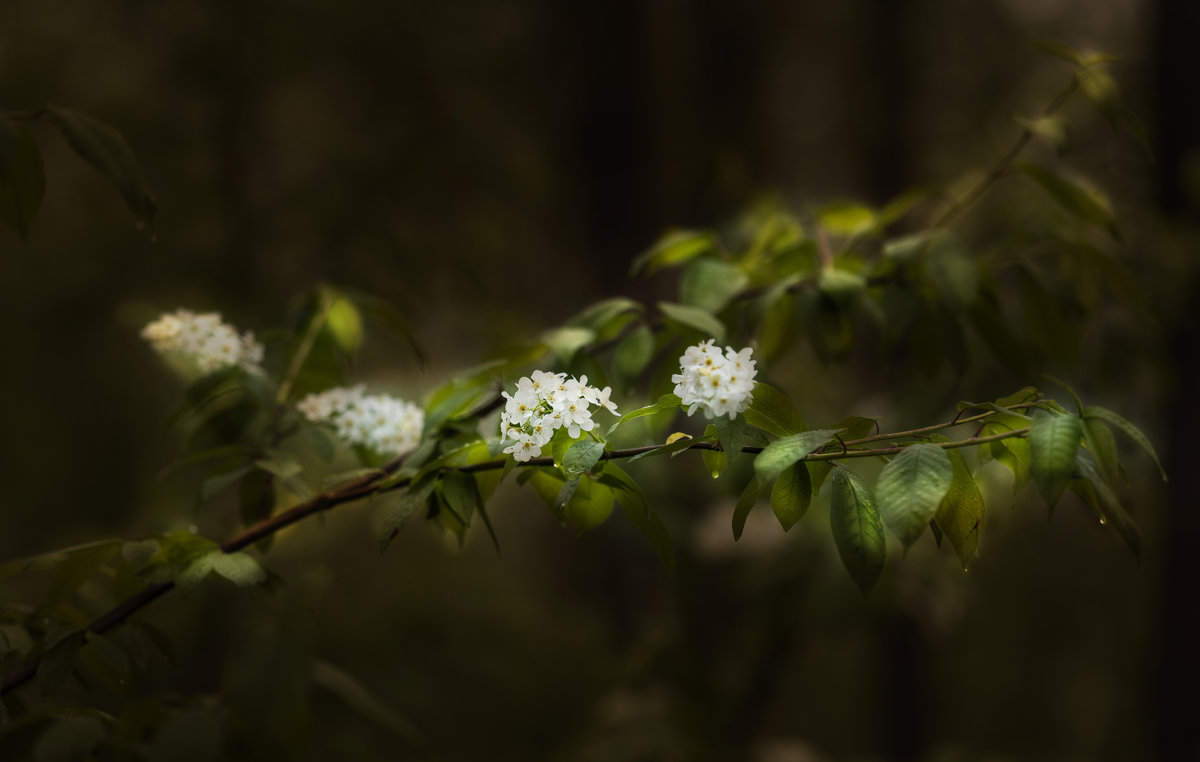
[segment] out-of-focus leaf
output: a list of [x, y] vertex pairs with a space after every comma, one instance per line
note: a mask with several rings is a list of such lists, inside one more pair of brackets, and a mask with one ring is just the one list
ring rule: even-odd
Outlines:
[[353, 355], [360, 348], [363, 338], [363, 326], [362, 317], [356, 305], [348, 299], [343, 297], [336, 297], [326, 313], [324, 326], [338, 346], [348, 355]]
[[76, 632], [61, 639], [47, 650], [37, 667], [36, 678], [39, 691], [44, 696], [52, 695], [67, 681], [73, 672], [78, 660], [79, 651], [84, 642], [84, 632]]
[[1053, 414], [1039, 409], [1033, 417], [1028, 438], [1031, 456], [1030, 474], [1050, 509], [1056, 505], [1075, 469], [1076, 457], [1082, 433], [1080, 419], [1074, 415]]
[[1019, 117], [1013, 117], [1019, 125], [1030, 133], [1046, 141], [1061, 155], [1066, 149], [1069, 139], [1066, 119], [1057, 115], [1048, 115], [1030, 119]]
[[1115, 238], [1120, 239], [1120, 233], [1115, 218], [1104, 202], [1077, 184], [1039, 165], [1028, 163], [1015, 163], [1014, 167], [1028, 176], [1039, 185], [1067, 211], [1079, 219], [1106, 229]]
[[666, 302], [659, 302], [658, 307], [665, 317], [671, 321], [685, 328], [692, 329], [714, 339], [720, 344], [724, 341], [726, 330], [724, 325], [710, 311], [697, 307]]
[[871, 209], [863, 205], [850, 202], [839, 202], [827, 206], [818, 212], [817, 218], [822, 227], [833, 233], [842, 235], [853, 236], [868, 232], [875, 227], [877, 220], [875, 212]]
[[696, 260], [689, 264], [682, 274], [680, 282], [680, 299], [686, 305], [691, 305], [713, 313], [719, 313], [748, 283], [748, 277], [739, 267], [713, 258], [704, 258]]
[[739, 497], [732, 516], [732, 528], [735, 541], [739, 540], [744, 530], [745, 523], [750, 512], [757, 502], [761, 491], [761, 480], [757, 478], [752, 478]]
[[918, 443], [907, 447], [880, 472], [875, 491], [879, 513], [888, 527], [906, 547], [912, 545], [922, 535], [937, 512], [951, 485], [953, 474], [953, 466], [945, 451], [936, 444]]
[[843, 564], [863, 594], [867, 595], [876, 583], [886, 561], [886, 541], [873, 494], [857, 475], [842, 466], [833, 470], [830, 517], [832, 533]]
[[123, 137], [118, 131], [88, 115], [60, 107], [50, 106], [45, 111], [45, 118], [59, 128], [64, 137], [75, 152], [116, 186], [129, 208], [142, 225], [152, 226], [157, 207], [157, 203], [146, 182], [135, 155]]
[[707, 231], [673, 230], [661, 237], [652, 247], [635, 259], [631, 268], [631, 274], [635, 276], [639, 274], [650, 275], [658, 270], [682, 264], [700, 255], [715, 250], [717, 243], [715, 235]]
[[427, 505], [427, 501], [434, 488], [434, 482], [430, 480], [415, 488], [398, 493], [394, 492], [382, 494], [379, 499], [384, 503], [381, 513], [381, 526], [379, 535], [380, 553], [384, 552], [399, 531], [421, 510]]
[[58, 566], [47, 593], [47, 604], [51, 606], [66, 599], [73, 594], [97, 572], [104, 563], [117, 554], [121, 544], [121, 540], [113, 539], [100, 544], [95, 544], [83, 547], [69, 553]]
[[541, 339], [554, 353], [562, 363], [568, 364], [577, 352], [583, 347], [595, 340], [596, 336], [595, 331], [589, 328], [573, 327], [562, 327], [543, 332]]
[[1081, 67], [1083, 62], [1080, 54], [1072, 48], [1060, 42], [1049, 40], [1042, 40], [1029, 42], [1029, 47], [1034, 50], [1045, 54], [1060, 58]]
[[240, 587], [248, 587], [262, 583], [266, 578], [266, 573], [258, 563], [249, 554], [242, 552], [226, 553], [217, 549], [195, 560], [175, 581], [182, 592], [190, 592], [212, 573], [217, 575]]
[[776, 436], [783, 437], [806, 430], [805, 422], [787, 397], [775, 387], [756, 381], [752, 394], [750, 406], [744, 413], [745, 418], [748, 423]]
[[1071, 480], [1070, 489], [1097, 514], [1102, 524], [1111, 525], [1126, 543], [1136, 558], [1140, 558], [1140, 532], [1109, 485], [1104, 480], [1087, 452], [1081, 451], [1077, 455], [1076, 470], [1077, 478]]
[[654, 348], [654, 335], [646, 325], [639, 325], [617, 343], [612, 356], [611, 369], [616, 385], [624, 389], [629, 389], [635, 382], [653, 356]]
[[27, 242], [32, 223], [40, 208], [45, 188], [45, 176], [40, 151], [35, 140], [26, 128], [12, 124], [0, 114], [0, 222], [15, 232], [22, 242]]
[[1158, 469], [1164, 483], [1169, 479], [1149, 438], [1136, 426], [1121, 416], [1107, 409], [1096, 406], [1088, 406], [1084, 412], [1084, 416], [1104, 422], [1120, 430], [1150, 455]]

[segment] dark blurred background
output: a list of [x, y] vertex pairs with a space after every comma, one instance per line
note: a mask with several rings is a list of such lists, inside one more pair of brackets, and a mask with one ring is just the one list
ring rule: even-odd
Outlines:
[[[383, 557], [375, 553], [370, 510], [351, 506], [283, 535], [265, 560], [289, 585], [268, 601], [218, 589], [166, 600], [147, 615], [178, 639], [165, 690], [225, 697], [317, 657], [349, 672], [418, 728], [433, 759], [1090, 760], [1200, 759], [1184, 688], [1198, 677], [1192, 646], [1200, 633], [1189, 545], [1200, 533], [1184, 451], [1197, 418], [1181, 402], [1195, 379], [1194, 260], [1198, 126], [1191, 48], [1200, 31], [1197, 4], [1183, 0], [893, 0], [710, 2], [320, 2], [7, 0], [0, 9], [0, 107], [21, 110], [50, 102], [80, 109], [121, 129], [136, 151], [162, 206], [153, 237], [137, 229], [120, 199], [49, 130], [40, 131], [49, 189], [28, 245], [0, 235], [3, 336], [0, 558], [11, 558], [108, 535], [127, 534], [166, 492], [155, 478], [179, 445], [166, 424], [181, 387], [136, 335], [146, 317], [178, 307], [220, 311], [237, 326], [263, 332], [284, 325], [298, 295], [322, 281], [369, 292], [402, 309], [431, 358], [421, 370], [400, 341], [373, 334], [355, 375], [372, 386], [415, 399], [486, 352], [559, 323], [588, 302], [617, 293], [656, 296], [669, 282], [630, 283], [628, 263], [668, 226], [720, 227], [767, 196], [800, 210], [840, 197], [880, 204], [913, 185], [938, 185], [991, 164], [1018, 133], [1011, 116], [1037, 113], [1071, 76], [1069, 67], [1026, 46], [1044, 38], [1112, 53], [1125, 101], [1147, 126], [1153, 159], [1127, 134], [1116, 136], [1080, 102], [1068, 114], [1080, 127], [1076, 162], [1108, 192], [1131, 231], [1123, 254], [1151, 308], [1112, 344], [1100, 321], [1071, 376], [1082, 390], [1144, 426], [1174, 473], [1168, 493], [1143, 458], [1129, 453], [1132, 488], [1123, 493], [1146, 537], [1140, 565], [1074, 503], [1050, 521], [1030, 490], [1011, 503], [1007, 482], [995, 479], [982, 556], [967, 575], [928, 541], [892, 562], [865, 603], [836, 561], [819, 508], [787, 536], [761, 508], [739, 545], [728, 537], [732, 499], [680, 458], [665, 479], [649, 466], [638, 472], [672, 528], [682, 561], [671, 577], [619, 520], [577, 540], [526, 492], [506, 490], [494, 510], [504, 556], [474, 534], [461, 552], [424, 526], [412, 526]], [[993, 369], [944, 383], [896, 382], [886, 367], [856, 363], [796, 370], [810, 422], [864, 412], [898, 423], [914, 405], [936, 421]], [[288, 754], [403, 759], [416, 751], [315, 687], [286, 729]], [[1001, 207], [970, 224], [1005, 224]], [[1040, 381], [999, 375], [1008, 390]]]

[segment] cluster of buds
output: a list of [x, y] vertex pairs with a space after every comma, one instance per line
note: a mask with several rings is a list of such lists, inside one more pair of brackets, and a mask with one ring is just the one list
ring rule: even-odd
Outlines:
[[673, 375], [671, 380], [675, 383], [674, 393], [679, 396], [690, 417], [698, 408], [711, 420], [726, 414], [731, 420], [747, 409], [751, 403], [754, 379], [757, 374], [755, 361], [751, 359], [752, 349], [748, 347], [738, 351], [726, 346], [724, 354], [711, 339], [698, 345], [689, 347], [680, 358], [680, 373]]
[[599, 389], [588, 385], [586, 376], [568, 378], [565, 373], [553, 374], [536, 370], [530, 376], [519, 379], [515, 395], [502, 391], [506, 404], [500, 423], [501, 436], [511, 444], [504, 449], [504, 453], [511, 453], [517, 461], [528, 461], [539, 455], [543, 446], [548, 443], [557, 429], [564, 428], [572, 439], [579, 437], [581, 432], [593, 430], [592, 406], [605, 409], [614, 414], [618, 413], [616, 405], [608, 399], [612, 388]]
[[165, 313], [157, 320], [145, 326], [140, 333], [160, 354], [182, 358], [202, 373], [209, 373], [225, 367], [238, 365], [255, 372], [259, 372], [263, 356], [263, 348], [250, 331], [240, 335], [234, 327], [222, 321], [219, 313], [196, 313], [180, 308], [173, 313]]
[[332, 423], [339, 437], [352, 444], [364, 446], [382, 455], [393, 456], [411, 450], [419, 443], [424, 422], [424, 411], [419, 405], [386, 395], [366, 395], [364, 384], [353, 387], [340, 387], [307, 396], [297, 404], [297, 410], [312, 422]]

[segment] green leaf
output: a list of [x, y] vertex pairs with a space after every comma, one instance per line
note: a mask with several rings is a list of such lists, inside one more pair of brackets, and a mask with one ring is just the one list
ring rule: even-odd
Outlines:
[[639, 486], [629, 474], [612, 462], [607, 462], [598, 480], [613, 489], [617, 501], [626, 517], [651, 545], [668, 571], [674, 569], [674, 558], [672, 541], [666, 526], [660, 517], [649, 508], [644, 495]]
[[597, 334], [592, 329], [577, 327], [561, 327], [544, 332], [540, 340], [550, 348], [563, 364], [568, 364], [580, 349], [595, 340]]
[[719, 441], [728, 461], [731, 461], [740, 454], [747, 441], [747, 425], [744, 418], [731, 418], [722, 416], [715, 419], [712, 424], [716, 430]]
[[1019, 117], [1014, 117], [1015, 121], [1024, 129], [1030, 133], [1046, 141], [1061, 155], [1067, 146], [1069, 137], [1066, 120], [1056, 115], [1049, 115], [1031, 119]]
[[474, 514], [480, 503], [480, 496], [473, 474], [457, 471], [449, 471], [440, 478], [440, 488], [447, 507], [465, 526], [469, 526]]
[[574, 477], [591, 470], [601, 458], [605, 450], [604, 443], [588, 439], [583, 439], [574, 443], [567, 451], [562, 460], [562, 466], [565, 473], [568, 477]]
[[838, 202], [824, 207], [818, 214], [818, 220], [821, 226], [832, 233], [851, 236], [858, 235], [869, 231], [876, 226], [876, 213], [868, 207], [850, 202]]
[[599, 334], [612, 330], [617, 323], [616, 319], [624, 315], [631, 313], [641, 312], [643, 308], [641, 304], [623, 296], [606, 299], [591, 305], [570, 319], [566, 325], [571, 326], [590, 329]]
[[1097, 514], [1102, 524], [1111, 525], [1126, 543], [1136, 558], [1140, 557], [1140, 532], [1120, 502], [1112, 488], [1105, 482], [1092, 459], [1085, 451], [1079, 451], [1076, 461], [1076, 474], [1079, 478], [1073, 479], [1070, 484], [1071, 490]]
[[604, 484], [585, 476], [580, 478], [578, 487], [563, 511], [564, 516], [572, 523], [579, 534], [598, 526], [608, 518], [614, 507], [615, 497], [611, 489]]
[[626, 390], [632, 386], [653, 357], [654, 347], [654, 335], [646, 325], [639, 325], [616, 344], [611, 361], [611, 370], [617, 385]]
[[103, 543], [86, 546], [70, 552], [59, 565], [49, 587], [47, 594], [47, 604], [52, 606], [72, 595], [98, 571], [100, 567], [117, 553], [122, 541], [114, 539]]
[[1095, 458], [1101, 473], [1110, 485], [1116, 482], [1120, 472], [1120, 466], [1115, 438], [1113, 433], [1106, 423], [1099, 419], [1085, 415], [1082, 419], [1082, 426], [1085, 445]]
[[963, 455], [957, 450], [945, 450], [953, 469], [952, 478], [949, 488], [937, 509], [933, 523], [949, 540], [965, 570], [976, 553], [985, 514], [985, 506], [982, 494]]
[[254, 469], [249, 465], [239, 467], [227, 472], [215, 475], [206, 479], [201, 485], [200, 490], [201, 501], [206, 502], [239, 480]]
[[682, 264], [702, 254], [712, 251], [716, 248], [716, 237], [711, 233], [703, 231], [673, 230], [667, 232], [649, 249], [636, 258], [631, 268], [631, 275], [650, 275], [658, 270]]
[[45, 176], [40, 151], [34, 138], [26, 128], [14, 125], [0, 115], [0, 156], [4, 163], [0, 166], [0, 221], [16, 233], [22, 242], [27, 242], [32, 223], [40, 208], [45, 191]]
[[610, 437], [625, 422], [641, 417], [655, 414], [663, 410], [680, 407], [681, 398], [672, 393], [660, 396], [656, 402], [625, 414], [609, 428], [605, 437]]
[[812, 497], [812, 486], [807, 464], [798, 462], [782, 471], [773, 486], [770, 498], [772, 508], [785, 533], [806, 514]]
[[1084, 417], [1102, 421], [1120, 430], [1150, 455], [1158, 469], [1164, 482], [1168, 481], [1167, 474], [1149, 438], [1135, 425], [1121, 416], [1107, 409], [1096, 406], [1088, 406], [1084, 412]]
[[384, 552], [401, 529], [403, 529], [416, 513], [426, 507], [428, 499], [434, 488], [434, 483], [431, 479], [417, 488], [398, 493], [386, 493], [381, 496], [384, 500], [384, 507], [381, 513], [381, 527], [379, 535], [380, 553]]
[[830, 517], [832, 533], [843, 564], [864, 595], [869, 593], [882, 571], [886, 557], [886, 542], [880, 517], [877, 510], [874, 497], [868, 487], [854, 473], [843, 467], [839, 467], [833, 470]]
[[85, 635], [86, 646], [92, 649], [122, 677], [127, 676], [130, 666], [129, 654], [115, 641], [96, 632], [88, 631]]
[[337, 297], [332, 302], [325, 316], [324, 327], [342, 351], [349, 356], [355, 354], [361, 345], [363, 337], [363, 323], [361, 314], [355, 303], [344, 297]]
[[786, 396], [776, 388], [764, 383], [756, 382], [753, 389], [750, 407], [744, 413], [747, 423], [776, 436], [783, 437], [803, 431], [807, 428], [803, 419]]
[[936, 444], [921, 443], [908, 446], [880, 472], [876, 488], [879, 511], [888, 528], [908, 547], [920, 538], [937, 512], [951, 485], [953, 476], [953, 466], [945, 451]]
[[734, 540], [739, 540], [743, 532], [745, 523], [750, 512], [756, 503], [761, 491], [761, 482], [758, 478], [754, 478], [748, 483], [739, 497], [732, 518], [732, 525]]
[[157, 583], [174, 581], [178, 576], [191, 566], [194, 561], [219, 549], [215, 542], [207, 538], [186, 531], [178, 530], [166, 534], [159, 539], [159, 550], [146, 565], [143, 572], [151, 583]]
[[754, 466], [759, 482], [765, 484], [779, 476], [784, 470], [832, 440], [834, 432], [828, 429], [818, 429], [780, 438], [771, 443], [755, 457]]
[[1094, 195], [1075, 183], [1041, 166], [1030, 163], [1015, 163], [1014, 167], [1028, 176], [1044, 189], [1062, 208], [1080, 220], [1105, 228], [1115, 238], [1119, 239], [1120, 235], [1115, 218], [1105, 204]]
[[682, 274], [680, 282], [680, 297], [682, 302], [714, 313], [720, 312], [747, 284], [749, 279], [739, 267], [716, 259], [704, 258], [691, 263]]
[[1076, 79], [1084, 96], [1106, 119], [1115, 132], [1118, 128], [1122, 113], [1119, 88], [1115, 80], [1103, 67], [1096, 65], [1088, 65], [1076, 70]]
[[666, 318], [686, 328], [692, 329], [714, 339], [720, 344], [724, 341], [726, 330], [724, 325], [710, 312], [698, 307], [663, 302], [659, 302], [658, 307]]
[[1083, 62], [1079, 53], [1072, 48], [1060, 42], [1049, 40], [1043, 40], [1030, 42], [1029, 47], [1034, 50], [1042, 53], [1063, 59], [1078, 66], [1082, 66]]
[[262, 583], [266, 578], [266, 573], [258, 563], [251, 556], [244, 552], [226, 553], [217, 548], [194, 561], [175, 581], [182, 592], [190, 592], [213, 573], [241, 587], [248, 587]]
[[115, 185], [122, 195], [128, 207], [139, 221], [148, 226], [152, 226], [157, 207], [157, 203], [147, 185], [134, 153], [120, 133], [114, 129], [85, 114], [59, 107], [51, 106], [46, 109], [46, 118], [57, 127], [75, 152]]
[[1080, 420], [1076, 415], [1050, 413], [1039, 409], [1033, 417], [1028, 438], [1031, 457], [1030, 472], [1033, 479], [1051, 511], [1057, 503], [1075, 469], [1076, 457], [1082, 433]]

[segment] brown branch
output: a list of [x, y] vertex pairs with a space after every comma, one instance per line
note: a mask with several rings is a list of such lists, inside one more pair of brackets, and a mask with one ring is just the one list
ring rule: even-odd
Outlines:
[[[367, 497], [380, 491], [379, 483], [397, 471], [408, 456], [406, 452], [391, 460], [377, 471], [360, 477], [336, 489], [328, 491], [275, 516], [262, 520], [221, 544], [221, 550], [226, 553], [236, 552], [314, 514]], [[88, 625], [86, 631], [102, 633], [118, 625], [174, 588], [174, 581], [151, 585], [123, 601]], [[902, 450], [908, 445], [893, 445], [885, 448], [847, 450], [829, 453], [812, 452], [802, 460], [817, 462], [891, 455]], [[43, 658], [39, 656], [5, 676], [0, 687], [0, 695], [6, 694], [24, 684], [34, 677]], [[1020, 429], [987, 436], [937, 444], [944, 449], [960, 448], [1003, 439], [1026, 436], [1029, 429]], [[629, 458], [659, 449], [666, 445], [652, 445], [605, 452], [602, 458], [611, 460]], [[508, 463], [506, 459], [443, 469], [468, 473], [500, 469]], [[554, 466], [553, 457], [538, 457], [516, 465], [520, 467]], [[699, 441], [685, 449], [721, 451], [719, 443]], [[398, 489], [410, 485], [411, 477], [388, 484], [386, 490]], [[763, 447], [749, 446], [742, 448], [741, 452], [751, 454], [762, 453]], [[490, 409], [495, 401], [488, 401], [480, 410]], [[947, 424], [939, 424], [925, 429], [942, 428]], [[889, 436], [894, 437], [913, 433], [914, 431]]]

